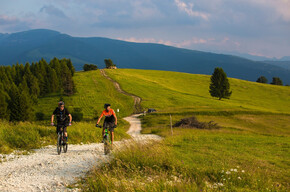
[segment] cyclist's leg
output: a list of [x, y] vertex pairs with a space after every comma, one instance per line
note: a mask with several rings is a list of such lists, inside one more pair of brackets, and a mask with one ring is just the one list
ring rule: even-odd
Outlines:
[[67, 127], [68, 126], [64, 126], [63, 130], [64, 132], [66, 142], [68, 140]]
[[110, 126], [110, 130], [109, 128], [110, 132], [111, 140], [112, 145], [113, 145], [114, 139], [114, 127], [113, 129], [114, 123], [111, 123]]
[[56, 126], [56, 133], [58, 134], [60, 130], [60, 127], [58, 123]]

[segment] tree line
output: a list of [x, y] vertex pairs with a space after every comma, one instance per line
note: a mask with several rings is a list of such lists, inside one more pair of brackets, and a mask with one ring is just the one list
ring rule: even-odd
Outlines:
[[6, 119], [12, 121], [23, 121], [32, 120], [34, 114], [33, 109], [33, 105], [37, 104], [38, 98], [51, 93], [60, 93], [69, 96], [75, 94], [75, 87], [73, 77], [75, 70], [70, 59], [63, 59], [53, 58], [48, 64], [43, 58], [39, 62], [27, 63], [25, 65], [17, 63], [16, 65], [10, 66], [0, 66], [0, 119]]

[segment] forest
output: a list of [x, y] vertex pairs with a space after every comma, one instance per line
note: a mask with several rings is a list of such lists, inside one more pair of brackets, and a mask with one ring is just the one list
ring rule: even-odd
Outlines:
[[0, 66], [0, 119], [5, 119], [11, 121], [30, 121], [34, 119], [35, 115], [33, 106], [38, 104], [38, 99], [52, 93], [58, 93], [61, 95], [70, 96], [74, 94], [76, 90], [73, 79], [75, 69], [70, 59], [63, 58], [63, 59], [54, 58], [48, 63], [46, 60], [42, 59], [38, 62], [26, 63], [25, 65], [17, 63], [17, 64], [10, 66]]

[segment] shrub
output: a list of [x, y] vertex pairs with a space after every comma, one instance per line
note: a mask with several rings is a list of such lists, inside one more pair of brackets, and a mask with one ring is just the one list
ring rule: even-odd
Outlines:
[[97, 65], [91, 64], [86, 64], [83, 66], [83, 70], [86, 71], [97, 70], [98, 69]]
[[41, 121], [45, 119], [44, 118], [45, 114], [42, 112], [36, 112], [35, 115], [37, 121]]
[[218, 129], [221, 127], [218, 124], [213, 122], [214, 121], [206, 122], [199, 122], [195, 116], [191, 116], [193, 117], [190, 117], [182, 119], [178, 122], [174, 124], [174, 127], [190, 128], [207, 129]]
[[274, 85], [283, 85], [283, 84], [282, 80], [278, 77], [273, 77], [271, 84]]
[[3, 131], [3, 135], [4, 139], [7, 143], [10, 148], [14, 148], [29, 149], [34, 148], [40, 145], [40, 136], [37, 130], [36, 129], [29, 126], [27, 126], [15, 125], [13, 128], [9, 129], [4, 129]]
[[74, 108], [73, 112], [71, 113], [73, 118], [73, 122], [74, 121], [78, 122], [83, 120], [83, 116], [82, 109], [80, 108]]
[[260, 76], [257, 80], [256, 82], [261, 83], [267, 83], [268, 81], [266, 77], [264, 76]]

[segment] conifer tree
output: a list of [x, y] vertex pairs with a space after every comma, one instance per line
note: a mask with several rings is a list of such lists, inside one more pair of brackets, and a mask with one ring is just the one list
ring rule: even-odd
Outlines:
[[210, 91], [209, 89], [209, 91], [212, 97], [217, 97], [220, 101], [222, 98], [226, 98], [229, 99], [232, 93], [230, 90], [230, 85], [226, 74], [223, 70], [223, 69], [218, 67], [216, 68], [215, 68], [214, 72], [211, 77]]
[[7, 93], [5, 92], [3, 84], [0, 81], [0, 119], [8, 119], [9, 115], [8, 112]]

